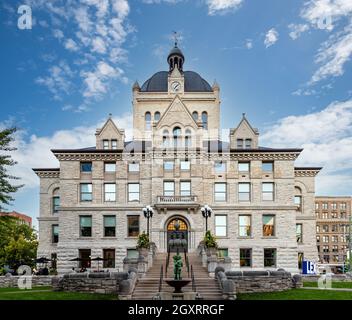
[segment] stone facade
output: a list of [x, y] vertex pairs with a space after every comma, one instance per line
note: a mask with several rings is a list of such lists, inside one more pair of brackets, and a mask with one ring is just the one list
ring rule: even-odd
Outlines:
[[[57, 276], [31, 276], [30, 278], [32, 287], [45, 286], [51, 286], [52, 284], [53, 279], [57, 279]], [[0, 288], [17, 288], [18, 286], [18, 280], [22, 277], [20, 276], [13, 276], [9, 275], [7, 276], [0, 276]], [[26, 277], [26, 279], [28, 278], [30, 277]], [[26, 283], [26, 281], [23, 282]]]
[[[160, 253], [166, 251], [168, 232], [176, 219], [183, 222], [185, 235], [188, 241], [188, 250], [192, 252], [196, 250], [205, 233], [205, 222], [200, 209], [207, 204], [214, 210], [208, 221], [208, 227], [217, 237], [221, 253], [230, 256], [233, 270], [257, 270], [282, 268], [291, 272], [298, 272], [298, 252], [302, 253], [305, 259], [316, 261], [314, 201], [314, 179], [320, 168], [295, 168], [295, 161], [302, 149], [275, 149], [259, 147], [259, 131], [250, 125], [245, 115], [239, 125], [230, 131], [229, 142], [219, 141], [220, 105], [220, 88], [216, 83], [211, 87], [197, 74], [188, 75], [176, 66], [171, 67], [167, 79], [167, 91], [157, 91], [160, 80], [155, 74], [149, 81], [154, 81], [152, 92], [137, 83], [133, 86], [134, 141], [125, 141], [124, 131], [109, 118], [103, 128], [97, 130], [95, 148], [64, 150], [52, 150], [60, 163], [60, 169], [34, 169], [40, 178], [39, 257], [57, 255], [57, 266], [59, 273], [64, 273], [79, 265], [71, 260], [79, 256], [81, 249], [89, 249], [91, 258], [104, 256], [104, 250], [114, 250], [114, 266], [103, 268], [116, 271], [123, 269], [123, 261], [127, 254], [132, 254], [137, 242], [137, 233], [131, 232], [131, 216], [139, 216], [138, 231], [146, 230], [147, 222], [142, 213], [142, 208], [150, 204], [154, 209], [154, 215], [150, 222], [150, 236]], [[113, 236], [105, 236], [104, 231], [104, 216], [116, 216], [115, 232]], [[81, 234], [80, 216], [91, 216], [91, 233], [88, 237]], [[240, 235], [239, 215], [251, 216], [248, 236]], [[273, 216], [272, 232], [268, 237], [263, 230], [263, 218], [269, 214]], [[92, 189], [88, 196], [90, 201], [82, 201], [81, 184], [89, 184]], [[274, 249], [272, 265], [264, 264], [264, 253], [266, 249]], [[115, 185], [111, 201], [106, 201], [105, 186], [108, 182]], [[302, 242], [296, 243], [296, 223], [303, 224]], [[60, 196], [60, 205], [57, 212], [53, 212], [53, 198], [57, 192]], [[240, 255], [243, 249], [251, 249], [247, 265]], [[53, 227], [59, 224], [59, 242], [54, 244]], [[114, 164], [117, 170], [110, 172], [105, 170], [106, 164]], [[294, 203], [297, 191], [302, 200], [301, 207]], [[91, 165], [88, 172], [82, 172], [81, 168], [84, 163]], [[193, 92], [186, 91], [189, 81], [193, 81]], [[269, 195], [264, 192], [265, 186], [273, 187]], [[248, 169], [244, 171], [238, 168], [248, 163]], [[99, 262], [92, 262], [91, 268], [96, 269]], [[248, 194], [243, 194], [243, 187], [248, 187]], [[269, 168], [264, 169], [265, 163]]]

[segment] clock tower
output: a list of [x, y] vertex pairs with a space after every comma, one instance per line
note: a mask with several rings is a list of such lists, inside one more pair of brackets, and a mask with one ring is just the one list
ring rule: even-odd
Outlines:
[[171, 94], [180, 94], [184, 93], [184, 74], [183, 72], [184, 56], [182, 52], [178, 47], [176, 41], [174, 47], [170, 52], [167, 59], [169, 65], [168, 84], [168, 93]]

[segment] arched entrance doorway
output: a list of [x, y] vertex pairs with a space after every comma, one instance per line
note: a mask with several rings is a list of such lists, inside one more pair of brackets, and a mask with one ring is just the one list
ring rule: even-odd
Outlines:
[[[167, 245], [171, 239], [185, 239], [188, 245], [188, 236], [189, 226], [187, 220], [182, 217], [176, 216], [174, 217], [173, 217], [169, 220], [168, 221], [166, 225], [167, 237]], [[176, 251], [176, 249], [171, 249], [171, 251]], [[188, 246], [187, 244], [186, 250], [188, 251]]]

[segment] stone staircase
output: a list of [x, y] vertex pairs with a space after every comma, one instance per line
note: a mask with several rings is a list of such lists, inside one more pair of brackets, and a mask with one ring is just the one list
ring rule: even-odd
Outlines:
[[[173, 262], [172, 258], [175, 253], [170, 253], [170, 260], [166, 276], [165, 275], [165, 269], [167, 254], [165, 253], [160, 253], [155, 257], [153, 265], [148, 271], [145, 277], [139, 279], [132, 296], [132, 299], [137, 300], [150, 300], [159, 292], [159, 283], [161, 266], [164, 265], [164, 278], [173, 278]], [[206, 269], [202, 265], [200, 257], [194, 253], [190, 253], [188, 256], [190, 267], [192, 264], [196, 287], [196, 290], [204, 300], [222, 300], [222, 293], [217, 281], [213, 278], [210, 278]], [[183, 253], [182, 256], [183, 263], [182, 274], [182, 278], [191, 278], [191, 273], [189, 277], [188, 276], [187, 269]], [[162, 286], [162, 291], [169, 292], [173, 292], [173, 288], [167, 285], [164, 280]], [[192, 282], [182, 289], [185, 292], [192, 291]]]

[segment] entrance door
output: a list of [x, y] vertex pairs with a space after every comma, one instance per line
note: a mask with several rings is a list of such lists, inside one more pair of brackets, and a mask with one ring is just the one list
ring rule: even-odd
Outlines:
[[[176, 217], [169, 222], [167, 226], [167, 246], [168, 248], [169, 241], [172, 239], [185, 239], [187, 242], [186, 251], [188, 251], [188, 226], [185, 220], [181, 218], [177, 217]], [[171, 248], [172, 253], [173, 252], [177, 252], [177, 248]]]

